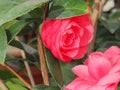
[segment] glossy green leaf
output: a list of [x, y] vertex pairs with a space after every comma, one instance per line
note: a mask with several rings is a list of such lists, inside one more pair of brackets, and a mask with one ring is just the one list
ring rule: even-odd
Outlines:
[[59, 87], [49, 86], [42, 85], [38, 85], [34, 87], [33, 90], [61, 90]]
[[38, 51], [32, 47], [24, 43], [19, 41], [13, 40], [10, 44], [10, 45], [23, 50], [28, 54], [32, 56], [37, 60], [38, 60]]
[[14, 19], [23, 15], [36, 8], [49, 1], [50, 0], [0, 0], [0, 14], [1, 12], [0, 17], [0, 26], [5, 23]]
[[17, 20], [13, 20], [11, 21], [6, 23], [1, 26], [1, 27], [5, 29], [5, 30], [10, 28], [11, 26], [17, 22]]
[[109, 19], [107, 20], [100, 20], [101, 22], [105, 27], [106, 28], [112, 33], [112, 34], [116, 32], [116, 29], [117, 31], [120, 26], [119, 22], [120, 23], [117, 19]]
[[87, 11], [87, 6], [85, 0], [52, 0], [51, 4], [50, 5], [50, 10], [48, 14], [48, 18], [53, 18], [51, 19], [58, 18], [66, 18], [79, 15], [87, 13], [88, 9]]
[[19, 69], [21, 69], [21, 70], [25, 67], [23, 63], [23, 61], [26, 61], [30, 64], [34, 65], [38, 67], [40, 66], [39, 63], [40, 62], [37, 62], [36, 58], [34, 61], [32, 57], [32, 59], [28, 58], [30, 59], [25, 58], [27, 59], [19, 58], [17, 58], [11, 55], [8, 55], [7, 53], [5, 60], [7, 61], [5, 63], [12, 67]]
[[120, 47], [120, 42], [114, 41], [105, 41], [104, 43], [103, 41], [101, 45], [100, 43], [100, 47], [96, 50], [99, 51], [104, 52], [106, 49], [112, 46], [116, 46]]
[[63, 79], [61, 70], [59, 62], [51, 53], [48, 49], [45, 48], [44, 51], [45, 49], [45, 54], [48, 68], [50, 72], [50, 73], [55, 81], [56, 81], [57, 85], [61, 87], [63, 84]]
[[7, 37], [5, 31], [5, 29], [4, 31], [1, 27], [0, 30], [0, 64], [3, 64], [5, 60], [6, 53], [7, 45]]
[[61, 61], [60, 60], [60, 64], [63, 78], [64, 84], [66, 85], [76, 77], [76, 75], [72, 72], [72, 68], [77, 65], [81, 63], [78, 63], [81, 61], [75, 61], [67, 63], [65, 63]]
[[6, 70], [0, 70], [0, 78], [2, 79], [9, 90], [30, 90], [28, 89], [27, 89], [25, 85], [17, 78], [14, 76], [15, 75], [10, 72]]
[[18, 21], [9, 28], [9, 30], [7, 30], [8, 44], [11, 42], [22, 29], [24, 26], [28, 24], [29, 23], [24, 20], [19, 20], [21, 21]]

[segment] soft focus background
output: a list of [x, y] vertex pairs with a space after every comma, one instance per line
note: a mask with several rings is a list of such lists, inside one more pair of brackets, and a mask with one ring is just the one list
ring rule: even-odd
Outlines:
[[[9, 46], [7, 46], [7, 54], [5, 60], [1, 61], [2, 64], [1, 66], [0, 64], [0, 87], [2, 87], [2, 89], [4, 85], [10, 90], [28, 90], [29, 84], [31, 84], [34, 88], [33, 90], [56, 90], [60, 90], [59, 89], [53, 79], [49, 72], [49, 77], [54, 88], [52, 89], [44, 89], [47, 88], [43, 85], [41, 89], [41, 86], [38, 84], [43, 84], [43, 82], [43, 81], [40, 68], [39, 59], [37, 48], [37, 40], [36, 35], [39, 25], [42, 21], [41, 12], [45, 11], [44, 5], [40, 6], [44, 8], [39, 8], [37, 3], [39, 2], [39, 5], [40, 4], [45, 2], [40, 2], [37, 0], [38, 2], [34, 3], [32, 1], [28, 3], [24, 3], [25, 7], [31, 3], [35, 4], [32, 6], [31, 4], [32, 9], [24, 7], [28, 12], [21, 16], [18, 12], [18, 16], [14, 19], [12, 20], [11, 16], [9, 14], [8, 18], [11, 18], [11, 20], [7, 19], [4, 19], [7, 23], [1, 24], [3, 18], [2, 15], [8, 11], [4, 11], [4, 9], [7, 9], [2, 7], [9, 6], [11, 9], [12, 4], [17, 4], [16, 5], [20, 3], [20, 4], [26, 0], [13, 0], [14, 2], [11, 4], [7, 3], [4, 3], [6, 0], [0, 0], [0, 13], [2, 10], [2, 14], [0, 16], [0, 30], [4, 29], [7, 36], [7, 44], [9, 44]], [[120, 0], [107, 0], [104, 7], [103, 6], [103, 11], [102, 15], [99, 19], [97, 28], [97, 32], [96, 36], [95, 45], [94, 51], [103, 51], [107, 48], [113, 45], [116, 45], [120, 47]], [[72, 62], [66, 66], [65, 65], [65, 64], [61, 62], [61, 65], [65, 67], [61, 68], [66, 70], [62, 71], [66, 74], [65, 80], [66, 78], [65, 85], [69, 82], [74, 78], [74, 74], [68, 73], [70, 72], [69, 68], [73, 67], [74, 65], [78, 64], [78, 62]], [[5, 41], [2, 39], [6, 39], [5, 38], [1, 36], [4, 35], [2, 31], [0, 33], [0, 41]], [[4, 47], [6, 45], [5, 42], [0, 42], [0, 48]], [[0, 52], [0, 56], [4, 56], [4, 51], [2, 48]], [[30, 72], [32, 76], [28, 76]], [[17, 78], [16, 74], [20, 75]], [[25, 83], [27, 83], [27, 87], [26, 88]], [[43, 0], [46, 2], [49, 0]], [[17, 10], [16, 6], [16, 11], [14, 11], [14, 14]], [[21, 76], [24, 79], [20, 79]], [[2, 63], [3, 62], [5, 62], [5, 65]], [[9, 1], [11, 2], [12, 0], [8, 0]], [[84, 62], [79, 62], [79, 63], [83, 63]], [[34, 8], [34, 7], [38, 7], [38, 8]], [[68, 76], [70, 77], [72, 78], [68, 78]], [[20, 81], [23, 80], [23, 82]], [[3, 84], [5, 84], [2, 86], [1, 86]], [[11, 11], [12, 13], [12, 8]], [[25, 12], [24, 10], [23, 13]], [[8, 20], [9, 22], [6, 21]]]

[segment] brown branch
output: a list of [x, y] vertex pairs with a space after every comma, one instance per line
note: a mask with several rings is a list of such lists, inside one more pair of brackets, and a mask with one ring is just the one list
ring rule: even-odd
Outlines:
[[49, 78], [48, 71], [45, 58], [43, 46], [39, 33], [37, 35], [38, 49], [40, 61], [41, 69], [43, 80], [45, 85], [50, 85]]
[[[43, 81], [45, 85], [50, 85], [48, 71], [47, 66], [45, 58], [44, 48], [42, 47], [44, 47], [40, 36], [39, 31], [38, 31], [36, 35], [37, 36], [38, 50], [40, 62], [41, 69]], [[46, 19], [48, 9], [49, 3], [47, 3], [46, 2], [45, 7], [42, 17], [43, 21]]]
[[100, 0], [95, 0], [94, 3], [94, 8], [93, 13], [91, 19], [93, 24], [94, 30], [94, 37], [90, 44], [89, 43], [88, 56], [94, 49], [95, 40], [97, 29], [97, 23], [99, 15], [99, 10], [100, 4]]
[[91, 0], [86, 0], [86, 1], [88, 8], [88, 10], [91, 17], [93, 12], [92, 7], [90, 1]]
[[99, 16], [101, 16], [104, 4], [106, 3], [106, 0], [101, 0], [100, 5]]
[[[28, 76], [29, 79], [32, 86], [33, 88], [35, 86], [35, 82], [33, 78], [31, 70], [29, 65], [27, 61], [24, 61], [25, 66]], [[25, 53], [22, 49], [21, 52], [22, 58], [26, 59], [24, 58], [26, 58]]]
[[[32, 73], [29, 65], [27, 61], [24, 61], [24, 63], [28, 76], [29, 79], [32, 86], [33, 88], [35, 85], [35, 81], [34, 81]], [[26, 56], [24, 51], [22, 50], [20, 50], [22, 58], [25, 59], [26, 59]], [[19, 37], [14, 38], [19, 41], [20, 41]]]
[[94, 50], [95, 39], [97, 30], [97, 26], [99, 17], [101, 15], [103, 7], [106, 1], [107, 0], [95, 0], [94, 3], [94, 8], [93, 12], [92, 17], [91, 17], [94, 28], [94, 37], [91, 43], [89, 44], [88, 55]]
[[1, 79], [0, 80], [0, 88], [3, 90], [8, 90], [8, 89]]
[[28, 88], [31, 90], [32, 90], [32, 88], [30, 84], [28, 83], [17, 73], [9, 66], [6, 64], [3, 65], [3, 66], [13, 73], [17, 78], [23, 82], [26, 86]]

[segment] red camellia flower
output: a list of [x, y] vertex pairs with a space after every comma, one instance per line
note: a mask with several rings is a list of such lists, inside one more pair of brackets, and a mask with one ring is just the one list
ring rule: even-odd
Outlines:
[[95, 52], [91, 53], [87, 60], [86, 59], [85, 65], [80, 65], [76, 66], [72, 69], [73, 71], [77, 76], [78, 77], [69, 84], [67, 86], [65, 90], [117, 90], [117, 86], [120, 81], [120, 48], [116, 47], [117, 46], [113, 46], [107, 50], [103, 53], [99, 52]]
[[88, 47], [88, 43], [92, 40], [93, 36], [93, 27], [92, 25], [88, 14], [84, 14], [86, 15], [77, 16], [69, 18], [64, 19], [60, 19], [50, 20], [48, 19], [43, 22], [41, 34], [42, 40], [45, 46], [49, 49], [50, 49], [54, 56], [59, 59], [65, 62], [68, 62], [72, 60], [70, 59], [79, 59], [83, 57], [87, 51]]

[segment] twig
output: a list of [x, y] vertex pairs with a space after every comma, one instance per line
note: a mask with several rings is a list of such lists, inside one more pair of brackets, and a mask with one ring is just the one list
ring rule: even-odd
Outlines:
[[32, 88], [30, 84], [28, 83], [17, 73], [9, 66], [6, 64], [3, 65], [3, 66], [13, 73], [17, 78], [23, 82], [26, 86], [28, 88], [31, 90], [32, 90]]
[[41, 69], [43, 80], [45, 85], [50, 85], [49, 78], [48, 71], [45, 58], [43, 47], [42, 41], [41, 41], [39, 33], [37, 35], [38, 49], [39, 54], [40, 58], [39, 56], [40, 60]]
[[86, 0], [86, 1], [88, 8], [88, 10], [91, 17], [93, 12], [92, 7], [90, 1], [91, 0]]
[[101, 0], [100, 5], [99, 16], [101, 16], [104, 4], [106, 3], [106, 0]]
[[[48, 71], [47, 66], [45, 58], [45, 55], [43, 47], [44, 47], [42, 42], [41, 39], [39, 32], [37, 32], [36, 36], [37, 34], [37, 36], [38, 50], [40, 62], [42, 75], [43, 81], [45, 85], [50, 85]], [[46, 17], [48, 9], [49, 4], [47, 2], [45, 5], [45, 9], [42, 16], [43, 22], [46, 18]]]
[[3, 90], [8, 90], [8, 89], [1, 79], [0, 80], [0, 88]]
[[[29, 79], [32, 86], [33, 88], [35, 86], [35, 82], [33, 78], [31, 70], [29, 65], [27, 61], [24, 61], [24, 63], [28, 76]], [[25, 59], [26, 59], [26, 56], [24, 51], [22, 50], [20, 50], [22, 58]], [[20, 41], [19, 37], [14, 38], [19, 41]]]
[[94, 49], [95, 40], [97, 28], [97, 22], [99, 15], [99, 5], [100, 7], [99, 3], [100, 5], [100, 0], [95, 0], [94, 4], [94, 8], [93, 12], [92, 17], [91, 17], [94, 28], [94, 37], [90, 44], [89, 43], [88, 56]]
[[[31, 70], [29, 65], [27, 61], [24, 61], [25, 66], [29, 79], [32, 86], [33, 88], [35, 86], [35, 82], [33, 78]], [[25, 53], [22, 49], [21, 52], [21, 54], [23, 59], [25, 59], [26, 58]]]
[[99, 17], [101, 15], [103, 7], [106, 1], [107, 0], [100, 0], [102, 1], [98, 0], [95, 0], [94, 4], [94, 8], [92, 16], [91, 20], [92, 18], [92, 22], [94, 27], [94, 37], [91, 43], [89, 44], [88, 55], [94, 50], [95, 39], [97, 30], [97, 26]]

